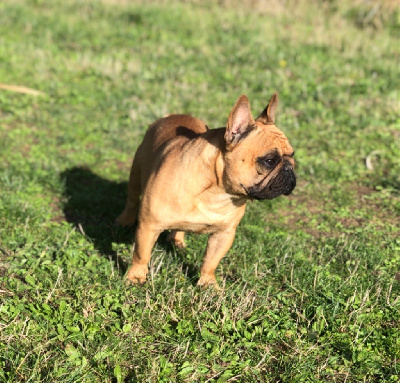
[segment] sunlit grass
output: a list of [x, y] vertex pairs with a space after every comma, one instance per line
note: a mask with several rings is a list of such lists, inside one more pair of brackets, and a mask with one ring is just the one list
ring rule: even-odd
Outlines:
[[[399, 10], [390, 2], [343, 1], [319, 2], [242, 1], [202, 2], [133, 2], [118, 0], [68, 2], [4, 1], [0, 5], [0, 83], [42, 91], [40, 96], [0, 88], [0, 381], [118, 381], [268, 381], [398, 381], [400, 350], [400, 240], [400, 146], [398, 42]], [[269, 201], [250, 203], [231, 250], [218, 268], [218, 279], [224, 291], [198, 290], [195, 286], [207, 236], [188, 235], [186, 251], [171, 248], [163, 234], [154, 249], [148, 280], [145, 286], [126, 287], [122, 278], [131, 257], [134, 231], [114, 228], [113, 221], [124, 205], [130, 163], [149, 123], [168, 113], [185, 112], [204, 119], [211, 128], [223, 126], [236, 99], [243, 93], [249, 96], [254, 115], [260, 112], [274, 91], [279, 93], [278, 125], [286, 133], [295, 149], [298, 184], [292, 196]]]

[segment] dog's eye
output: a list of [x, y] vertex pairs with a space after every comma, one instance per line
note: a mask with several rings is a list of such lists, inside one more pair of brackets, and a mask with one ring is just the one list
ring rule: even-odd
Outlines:
[[275, 167], [278, 161], [278, 159], [276, 158], [266, 157], [262, 157], [258, 159], [258, 162], [268, 168], [272, 168]]
[[276, 159], [274, 159], [268, 158], [270, 159], [266, 159], [264, 160], [266, 164], [270, 166], [274, 166], [276, 163]]

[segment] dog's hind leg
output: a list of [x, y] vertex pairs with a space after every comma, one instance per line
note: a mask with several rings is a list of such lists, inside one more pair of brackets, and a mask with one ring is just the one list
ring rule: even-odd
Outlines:
[[184, 239], [185, 232], [183, 231], [172, 230], [167, 237], [167, 239], [166, 240], [171, 242], [178, 248], [185, 248], [186, 246]]
[[141, 170], [137, 154], [133, 161], [131, 169], [129, 182], [128, 187], [128, 195], [125, 208], [124, 210], [116, 220], [116, 224], [122, 226], [126, 226], [133, 225], [137, 219], [137, 215], [140, 202], [141, 188]]

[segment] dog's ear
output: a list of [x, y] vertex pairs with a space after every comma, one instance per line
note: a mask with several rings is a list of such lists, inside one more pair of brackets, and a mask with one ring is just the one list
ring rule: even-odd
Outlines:
[[237, 101], [229, 115], [228, 119], [224, 138], [226, 142], [228, 149], [232, 149], [237, 143], [249, 134], [251, 130], [255, 129], [256, 127], [254, 120], [251, 113], [249, 99], [243, 94]]
[[257, 119], [257, 121], [259, 121], [267, 125], [273, 125], [275, 122], [275, 114], [278, 104], [278, 97], [276, 93], [274, 93], [269, 102], [269, 103]]

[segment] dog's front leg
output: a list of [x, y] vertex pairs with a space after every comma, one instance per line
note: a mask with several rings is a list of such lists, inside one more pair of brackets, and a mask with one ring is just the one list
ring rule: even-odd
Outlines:
[[139, 223], [136, 233], [135, 240], [135, 246], [133, 255], [132, 264], [129, 269], [126, 276], [128, 282], [133, 284], [138, 283], [145, 283], [146, 277], [148, 270], [148, 264], [150, 260], [151, 256], [151, 252], [154, 245], [161, 231], [161, 230], [157, 228], [152, 225], [147, 224]]
[[201, 274], [200, 278], [198, 282], [198, 286], [204, 287], [209, 285], [213, 285], [218, 288], [218, 284], [215, 275], [215, 271], [218, 265], [223, 257], [231, 247], [234, 239], [235, 235], [236, 228], [225, 231], [211, 234], [208, 240], [207, 248], [206, 252], [201, 269]]

